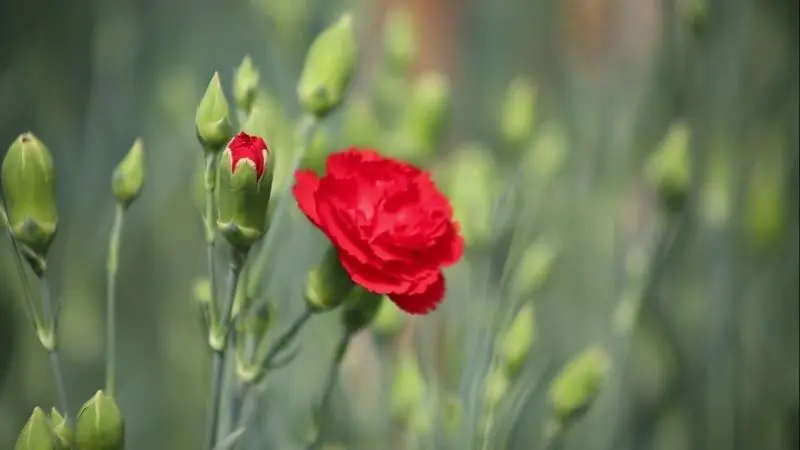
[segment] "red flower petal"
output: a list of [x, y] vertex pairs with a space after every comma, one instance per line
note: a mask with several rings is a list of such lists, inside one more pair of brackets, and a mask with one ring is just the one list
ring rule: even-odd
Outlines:
[[299, 208], [316, 227], [320, 228], [320, 223], [316, 205], [315, 195], [319, 185], [320, 180], [315, 172], [308, 170], [298, 170], [295, 174], [295, 184], [292, 189], [293, 194]]
[[428, 285], [423, 291], [413, 294], [394, 294], [390, 295], [390, 299], [402, 310], [408, 313], [417, 315], [426, 314], [436, 309], [443, 299], [445, 294], [446, 286], [445, 280], [443, 274], [439, 272], [434, 282]]
[[234, 172], [239, 162], [243, 160], [253, 163], [258, 181], [263, 176], [266, 167], [265, 152], [269, 151], [267, 145], [261, 137], [260, 137], [241, 132], [233, 138], [229, 144], [228, 148], [231, 154], [231, 172]]

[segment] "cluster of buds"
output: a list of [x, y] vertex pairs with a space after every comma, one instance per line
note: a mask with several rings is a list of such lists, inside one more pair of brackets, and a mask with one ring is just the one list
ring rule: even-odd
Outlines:
[[[29, 312], [37, 335], [44, 349], [51, 353], [56, 375], [60, 377], [58, 358], [58, 309], [53, 305], [45, 277], [48, 253], [57, 231], [58, 219], [56, 196], [56, 177], [54, 161], [47, 147], [31, 132], [21, 135], [13, 142], [3, 161], [0, 179], [5, 206], [2, 210], [2, 224], [8, 231], [17, 249], [42, 283], [41, 307], [37, 307], [29, 298]], [[62, 411], [53, 408], [49, 415], [37, 406], [18, 436], [15, 450], [67, 450], [76, 447], [88, 450], [121, 450], [124, 446], [124, 427], [121, 414], [112, 397], [100, 391], [82, 407], [73, 426], [66, 403], [65, 393], [61, 393]], [[144, 182], [144, 161], [142, 140], [136, 140], [131, 149], [113, 171], [111, 189], [119, 210], [127, 209], [141, 194]]]

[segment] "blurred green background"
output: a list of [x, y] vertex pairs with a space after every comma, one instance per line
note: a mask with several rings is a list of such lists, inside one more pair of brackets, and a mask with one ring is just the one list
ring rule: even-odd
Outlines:
[[[143, 136], [147, 153], [147, 183], [141, 200], [131, 208], [122, 243], [119, 290], [119, 403], [126, 417], [128, 449], [199, 449], [208, 387], [208, 356], [192, 293], [193, 282], [205, 272], [203, 229], [189, 189], [200, 153], [194, 134], [194, 110], [212, 73], [218, 69], [228, 90], [235, 66], [249, 53], [261, 72], [262, 84], [291, 120], [300, 115], [294, 88], [307, 46], [322, 28], [348, 9], [355, 13], [364, 58], [348, 104], [325, 124], [334, 148], [350, 142], [343, 124], [356, 100], [405, 95], [381, 77], [383, 19], [388, 8], [402, 4], [413, 16], [421, 51], [410, 75], [441, 70], [452, 82], [452, 116], [446, 137], [426, 163], [444, 173], [464, 143], [481, 142], [499, 168], [493, 182], [515, 186], [515, 201], [536, 206], [532, 218], [515, 224], [526, 242], [543, 235], [558, 242], [559, 257], [549, 286], [537, 296], [537, 342], [524, 376], [547, 381], [563, 363], [591, 343], [604, 343], [614, 356], [611, 379], [589, 415], [568, 435], [564, 449], [786, 449], [798, 447], [798, 2], [783, 0], [375, 0], [101, 1], [1, 0], [0, 17], [0, 142], [11, 143], [20, 132], [33, 130], [52, 150], [58, 170], [59, 230], [50, 258], [50, 282], [63, 304], [61, 330], [65, 374], [73, 409], [103, 385], [103, 313], [106, 247], [114, 211], [109, 174], [137, 136]], [[487, 363], [473, 356], [475, 346], [487, 345], [481, 307], [494, 306], [507, 241], [501, 223], [489, 252], [474, 252], [449, 274], [450, 293], [442, 308], [430, 316], [407, 321], [397, 345], [414, 347], [429, 376], [455, 354], [464, 360], [459, 373], [449, 376], [468, 400], [471, 380]], [[33, 406], [49, 407], [56, 401], [49, 363], [24, 315], [21, 287], [6, 238], [0, 239], [0, 449], [10, 449]], [[676, 120], [691, 128], [692, 191], [669, 252], [648, 282], [632, 333], [615, 333], [615, 321], [630, 284], [626, 268], [640, 249], [653, 249], [661, 218], [653, 193], [642, 178], [644, 164]], [[300, 358], [269, 379], [256, 427], [244, 438], [249, 448], [299, 449], [335, 338], [336, 318], [323, 317], [302, 334]], [[323, 240], [291, 206], [274, 231], [268, 272], [259, 275], [259, 291], [276, 303], [282, 324], [302, 310], [301, 291], [305, 272], [320, 255]], [[538, 88], [533, 137], [558, 129], [555, 146], [568, 156], [558, 177], [543, 191], [540, 171], [525, 169], [525, 151], [505, 145], [498, 130], [507, 84], [519, 74], [532, 79]], [[341, 421], [371, 449], [407, 448], [374, 422], [375, 393], [385, 389], [380, 338], [365, 334], [349, 355], [341, 383], [351, 401]], [[543, 398], [534, 389], [509, 431], [511, 449], [533, 449], [541, 432]], [[498, 195], [490, 215], [497, 222], [509, 208]]]

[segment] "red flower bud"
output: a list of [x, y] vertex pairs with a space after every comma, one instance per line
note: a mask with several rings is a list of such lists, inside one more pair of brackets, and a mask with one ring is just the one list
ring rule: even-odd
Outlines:
[[258, 182], [260, 181], [265, 172], [266, 160], [269, 150], [264, 140], [257, 136], [249, 135], [243, 132], [241, 132], [234, 137], [228, 146], [231, 154], [231, 173], [234, 173], [240, 162], [244, 162], [253, 166], [255, 170]]

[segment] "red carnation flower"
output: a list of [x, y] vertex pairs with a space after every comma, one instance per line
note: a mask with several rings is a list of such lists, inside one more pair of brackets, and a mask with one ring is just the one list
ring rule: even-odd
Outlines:
[[381, 155], [374, 151], [351, 148], [330, 155], [327, 160], [325, 174], [321, 177], [311, 171], [301, 170], [296, 173], [296, 182], [293, 192], [299, 207], [314, 225], [326, 234], [338, 251], [340, 261], [353, 281], [371, 292], [388, 295], [399, 308], [411, 314], [423, 314], [434, 310], [445, 295], [445, 282], [441, 268], [455, 263], [462, 257], [464, 244], [448, 200], [437, 188], [427, 173], [416, 167]]
[[254, 166], [258, 182], [260, 181], [265, 171], [267, 154], [269, 150], [265, 142], [261, 137], [250, 135], [241, 131], [231, 141], [228, 146], [231, 153], [231, 173], [234, 173], [239, 163], [243, 161]]

